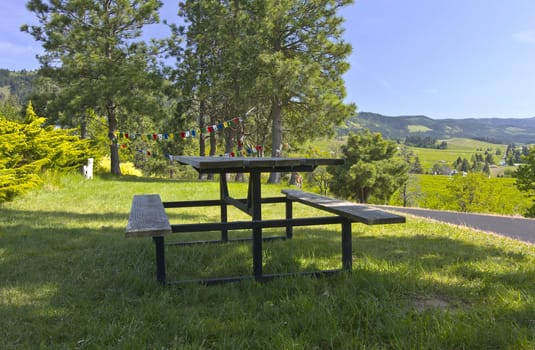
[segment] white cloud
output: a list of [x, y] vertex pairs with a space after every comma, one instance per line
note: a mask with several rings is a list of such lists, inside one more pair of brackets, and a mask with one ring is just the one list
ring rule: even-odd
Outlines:
[[535, 29], [530, 29], [532, 30], [526, 30], [520, 31], [513, 33], [512, 37], [513, 39], [514, 40], [518, 42], [531, 44], [535, 44]]

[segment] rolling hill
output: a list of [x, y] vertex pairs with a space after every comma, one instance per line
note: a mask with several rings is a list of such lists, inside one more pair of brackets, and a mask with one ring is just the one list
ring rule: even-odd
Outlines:
[[424, 116], [385, 116], [380, 114], [367, 112], [360, 112], [357, 116], [346, 121], [346, 127], [339, 132], [346, 133], [366, 128], [374, 132], [381, 132], [383, 137], [391, 139], [403, 139], [411, 135], [429, 136], [441, 140], [446, 140], [452, 138], [468, 138], [500, 144], [535, 144], [535, 117], [519, 119], [515, 118], [478, 118], [456, 119], [434, 119]]

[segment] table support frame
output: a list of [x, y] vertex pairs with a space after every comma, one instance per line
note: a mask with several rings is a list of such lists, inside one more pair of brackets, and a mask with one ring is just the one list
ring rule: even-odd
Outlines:
[[[278, 275], [263, 274], [262, 247], [264, 240], [279, 239], [293, 239], [293, 226], [303, 226], [333, 224], [342, 224], [342, 269], [351, 271], [351, 221], [340, 216], [334, 216], [310, 218], [293, 218], [292, 201], [285, 197], [267, 198], [261, 198], [261, 174], [267, 172], [311, 172], [319, 165], [339, 165], [344, 163], [343, 159], [321, 158], [317, 159], [295, 158], [226, 158], [177, 156], [172, 158], [183, 164], [192, 166], [200, 173], [219, 173], [220, 195], [219, 200], [211, 200], [168, 202], [164, 203], [164, 208], [173, 208], [203, 206], [220, 206], [220, 223], [206, 223], [171, 225], [172, 233], [187, 232], [220, 231], [221, 235], [221, 240], [185, 242], [175, 242], [167, 245], [179, 245], [252, 241], [253, 266], [251, 276], [246, 276], [215, 278], [194, 281], [208, 284], [225, 283], [249, 278], [253, 278], [258, 281], [266, 281]], [[226, 176], [231, 173], [249, 173], [249, 181], [246, 199], [234, 199], [229, 193]], [[262, 220], [262, 207], [263, 203], [285, 203], [286, 207], [285, 219], [279, 220]], [[160, 283], [166, 283], [164, 237], [154, 237], [157, 259], [157, 278]], [[228, 222], [228, 205], [232, 205], [251, 216], [251, 221]], [[228, 230], [252, 229], [252, 238], [229, 240]], [[286, 236], [263, 237], [263, 228], [282, 227], [286, 228]], [[326, 271], [304, 272], [308, 275], [318, 275], [331, 274], [340, 270], [330, 270]], [[296, 274], [281, 274], [283, 276]]]

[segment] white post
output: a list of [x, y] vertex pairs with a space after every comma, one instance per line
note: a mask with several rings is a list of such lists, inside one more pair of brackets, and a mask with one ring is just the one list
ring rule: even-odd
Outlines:
[[87, 179], [92, 179], [93, 177], [93, 168], [94, 160], [93, 158], [89, 158], [88, 160], [88, 164], [83, 166], [83, 169], [84, 175], [86, 178]]

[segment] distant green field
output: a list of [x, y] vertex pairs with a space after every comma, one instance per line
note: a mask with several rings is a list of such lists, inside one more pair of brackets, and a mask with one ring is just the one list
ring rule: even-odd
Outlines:
[[410, 125], [408, 126], [409, 132], [425, 132], [430, 131], [433, 130], [428, 127], [423, 125]]
[[[484, 154], [487, 150], [493, 154], [496, 163], [499, 164], [500, 159], [505, 153], [507, 145], [501, 144], [494, 144], [476, 140], [461, 138], [453, 138], [445, 140], [438, 140], [438, 142], [446, 141], [448, 145], [447, 149], [436, 149], [413, 147], [408, 147], [408, 149], [418, 156], [423, 168], [425, 172], [430, 172], [434, 164], [444, 164], [449, 166], [459, 157], [469, 159], [476, 153]], [[313, 149], [320, 154], [335, 154], [339, 153], [340, 147], [346, 143], [346, 137], [342, 138], [324, 139], [316, 140], [311, 143], [307, 143], [296, 148], [288, 156], [303, 155], [308, 149]], [[501, 174], [507, 169], [514, 170], [514, 167], [500, 167], [492, 169], [492, 175]], [[499, 148], [502, 155], [495, 155]]]
[[459, 138], [452, 138], [454, 139], [443, 140], [439, 140], [439, 142], [446, 141], [448, 145], [448, 148], [443, 150], [439, 149], [435, 149], [412, 147], [408, 147], [414, 154], [418, 156], [424, 170], [429, 172], [435, 163], [450, 165], [459, 157], [469, 159], [476, 153], [483, 153], [487, 150], [495, 155], [495, 160], [498, 164], [501, 156], [496, 156], [495, 154], [497, 149], [501, 150], [502, 155], [504, 154], [507, 147], [507, 145], [495, 144], [475, 140]]
[[448, 149], [456, 150], [465, 150], [467, 151], [477, 149], [483, 150], [490, 149], [495, 149], [500, 148], [504, 152], [505, 152], [507, 145], [499, 144], [495, 144], [471, 139], [461, 138], [451, 138], [453, 139], [439, 140], [439, 142], [446, 141], [448, 144]]

